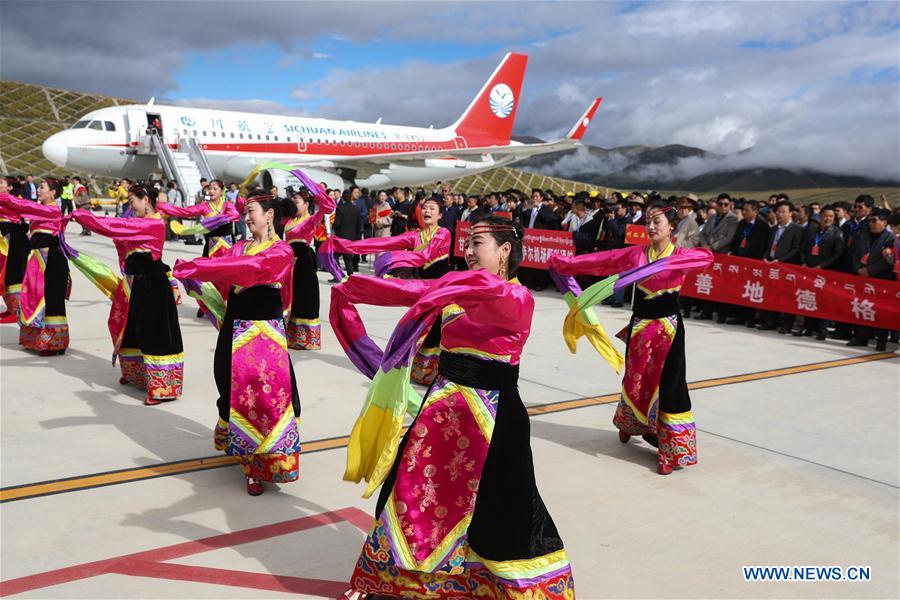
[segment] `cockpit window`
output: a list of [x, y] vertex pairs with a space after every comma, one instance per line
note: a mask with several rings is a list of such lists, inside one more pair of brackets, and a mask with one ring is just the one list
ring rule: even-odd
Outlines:
[[114, 123], [109, 121], [105, 121], [104, 123], [106, 132], [107, 131], [116, 131], [116, 128]]
[[79, 129], [84, 128], [88, 126], [89, 122], [88, 120], [83, 120], [75, 123], [72, 127], [72, 129]]
[[88, 128], [98, 130], [103, 130], [103, 125], [101, 121], [91, 121], [89, 125], [88, 124]]

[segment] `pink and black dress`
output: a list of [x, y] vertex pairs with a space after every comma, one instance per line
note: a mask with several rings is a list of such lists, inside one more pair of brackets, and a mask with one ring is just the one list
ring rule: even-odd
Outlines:
[[[447, 228], [438, 227], [429, 232], [423, 229], [408, 231], [397, 236], [369, 238], [353, 241], [332, 237], [328, 242], [337, 254], [361, 254], [380, 253], [374, 261], [375, 275], [396, 277], [403, 279], [437, 279], [449, 272], [449, 258], [452, 234]], [[419, 346], [412, 367], [412, 381], [429, 386], [436, 376], [441, 348], [441, 327], [437, 324], [426, 335]], [[326, 256], [325, 265], [339, 281], [345, 277], [335, 260], [327, 260], [333, 254], [327, 249], [322, 254]]]
[[98, 268], [85, 267], [83, 257], [76, 250], [70, 260], [112, 300], [108, 325], [113, 345], [113, 365], [118, 359], [121, 371], [120, 383], [129, 383], [146, 389], [148, 401], [174, 400], [182, 394], [184, 357], [183, 346], [176, 305], [180, 302], [180, 294], [167, 265], [162, 260], [166, 226], [159, 214], [145, 218], [99, 217], [85, 209], [77, 209], [67, 219], [76, 220], [84, 229], [112, 239], [117, 251], [122, 276], [111, 279]]
[[29, 222], [29, 251], [20, 291], [18, 313], [20, 330], [19, 343], [27, 349], [43, 353], [64, 353], [69, 344], [69, 330], [65, 306], [69, 291], [70, 282], [68, 261], [60, 250], [59, 238], [62, 216], [60, 209], [54, 205], [48, 205], [4, 195], [0, 197], [0, 210]]
[[[258, 481], [281, 483], [297, 480], [299, 473], [299, 431], [300, 401], [294, 372], [285, 337], [284, 312], [290, 304], [291, 270], [295, 260], [290, 245], [277, 239], [252, 247], [248, 241], [238, 242], [223, 255], [176, 262], [173, 272], [192, 296], [201, 298], [212, 312], [224, 306], [214, 358], [214, 375], [219, 397], [217, 402], [219, 418], [214, 435], [215, 448], [237, 457], [246, 475]], [[227, 303], [223, 305], [215, 286], [199, 282], [207, 282], [229, 288]]]
[[550, 268], [556, 273], [567, 276], [587, 275], [599, 276], [625, 272], [658, 261], [678, 259], [683, 268], [665, 270], [636, 284], [632, 318], [622, 334], [627, 346], [621, 396], [613, 421], [614, 425], [624, 434], [657, 436], [660, 466], [681, 467], [697, 464], [695, 426], [686, 378], [685, 333], [679, 306], [679, 292], [688, 270], [703, 269], [712, 263], [713, 255], [708, 249], [696, 248], [692, 249], [676, 248], [671, 244], [657, 257], [650, 246], [633, 246], [622, 249], [570, 257], [556, 255], [550, 258]]
[[[207, 201], [191, 206], [181, 207], [162, 202], [157, 205], [157, 210], [165, 216], [183, 219], [198, 219], [198, 224], [194, 227], [185, 228], [182, 234], [202, 234], [204, 238], [203, 257], [212, 257], [224, 255], [232, 246], [234, 242], [234, 231], [233, 222], [240, 220], [240, 213], [235, 204], [222, 197], [218, 203], [214, 203]], [[220, 286], [219, 290], [224, 299], [227, 293], [227, 288]]]
[[[0, 235], [3, 239], [3, 247], [0, 253], [0, 290], [8, 311], [13, 314], [17, 314], [19, 304], [21, 289], [30, 248], [28, 236], [28, 224], [23, 222], [18, 212], [0, 205]], [[26, 201], [7, 194], [9, 198], [18, 202]]]
[[[566, 550], [536, 487], [530, 440], [530, 420], [517, 388], [521, 352], [530, 332], [535, 300], [525, 287], [482, 271], [453, 272], [435, 280], [382, 279], [355, 274], [332, 290], [331, 323], [350, 360], [373, 380], [365, 405], [348, 442], [347, 480], [367, 479], [369, 495], [381, 484], [374, 520], [350, 581], [354, 591], [391, 597], [444, 598], [574, 598], [574, 584]], [[442, 339], [437, 375], [424, 399], [412, 404], [408, 376], [418, 339], [436, 323], [441, 327]], [[399, 322], [383, 353], [366, 333], [355, 304], [412, 307]], [[405, 435], [401, 436], [405, 412], [416, 415]]]
[[295, 265], [293, 271], [293, 294], [290, 313], [286, 323], [286, 333], [288, 346], [293, 349], [310, 350], [321, 350], [321, 339], [319, 282], [316, 274], [318, 269], [313, 241], [316, 229], [322, 223], [325, 216], [334, 211], [334, 200], [324, 194], [319, 194], [317, 198], [319, 202], [315, 212], [306, 218], [296, 217], [284, 222], [284, 240], [290, 244], [295, 257]]

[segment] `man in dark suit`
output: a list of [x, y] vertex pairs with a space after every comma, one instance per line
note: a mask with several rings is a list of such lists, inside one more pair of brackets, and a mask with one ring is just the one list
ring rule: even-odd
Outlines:
[[[360, 239], [360, 213], [357, 207], [352, 200], [350, 190], [345, 190], [342, 194], [341, 199], [338, 204], [335, 211], [335, 219], [333, 228], [334, 234], [338, 237], [349, 240], [356, 240]], [[350, 275], [356, 272], [355, 256], [351, 254], [341, 254], [346, 274]]]
[[[858, 276], [889, 280], [894, 280], [893, 261], [889, 261], [885, 255], [885, 249], [893, 249], [895, 242], [895, 235], [887, 225], [887, 221], [891, 214], [890, 210], [880, 208], [872, 210], [868, 218], [869, 236], [860, 239], [860, 244], [856, 247], [853, 262]], [[851, 346], [867, 346], [870, 338], [874, 336], [876, 340], [876, 350], [883, 353], [886, 349], [888, 329], [875, 329], [854, 324], [854, 336], [846, 345]]]
[[[541, 190], [536, 188], [532, 190], [531, 205], [523, 211], [522, 220], [524, 228], [550, 230], [561, 230], [560, 218], [555, 214], [552, 206], [553, 202], [553, 196], [546, 194]], [[543, 269], [523, 268], [520, 271], [520, 281], [528, 287], [536, 291], [540, 291], [546, 288], [550, 283], [549, 271]]]
[[[804, 237], [801, 250], [802, 264], [813, 269], [835, 269], [844, 249], [843, 235], [836, 223], [836, 211], [834, 206], [828, 204], [819, 211], [819, 224], [809, 226]], [[797, 328], [791, 333], [795, 336], [812, 336], [815, 332], [817, 340], [824, 340], [826, 336], [826, 321], [813, 317], [806, 316], [803, 328]]]
[[[864, 194], [857, 197], [852, 208], [852, 217], [840, 225], [844, 242], [844, 248], [836, 269], [846, 273], [857, 274], [853, 262], [857, 247], [861, 244], [867, 244], [870, 233], [868, 224], [869, 216], [874, 206], [874, 200], [871, 195]], [[845, 323], [835, 323], [834, 339], [848, 340], [852, 339], [852, 325]]]
[[[803, 227], [791, 221], [793, 207], [789, 201], [783, 200], [776, 205], [776, 226], [771, 228], [764, 256], [765, 262], [776, 263], [797, 264], [801, 262], [800, 250], [804, 232]], [[764, 330], [772, 330], [777, 328], [778, 333], [786, 334], [792, 330], [794, 316], [790, 314], [781, 314], [774, 312], [764, 311], [766, 319], [757, 329]]]
[[[767, 222], [759, 217], [759, 204], [753, 200], [747, 200], [742, 207], [742, 219], [738, 225], [731, 246], [730, 254], [739, 257], [761, 260], [764, 256], [769, 235], [769, 227]], [[726, 322], [730, 324], [744, 324], [751, 329], [755, 327], [755, 317], [756, 311], [753, 307], [735, 306], [730, 306], [725, 309], [730, 311], [732, 315]]]

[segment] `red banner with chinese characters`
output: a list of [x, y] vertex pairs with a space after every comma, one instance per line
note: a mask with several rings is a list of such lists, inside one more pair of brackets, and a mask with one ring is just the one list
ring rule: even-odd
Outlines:
[[625, 244], [630, 245], [644, 245], [649, 243], [649, 237], [647, 229], [645, 225], [628, 224], [626, 225], [625, 240]]
[[[548, 269], [548, 261], [550, 256], [556, 254], [572, 257], [576, 252], [571, 232], [534, 229], [526, 228], [523, 241], [523, 256], [522, 267], [542, 269]], [[471, 224], [467, 222], [458, 222], [456, 226], [456, 237], [454, 249], [454, 256], [461, 257], [465, 256], [465, 244]]]
[[717, 254], [713, 265], [704, 271], [688, 273], [680, 294], [689, 297], [758, 308], [778, 312], [895, 330], [900, 329], [900, 282], [887, 280], [865, 278], [843, 273], [780, 263], [767, 263], [762, 261]]

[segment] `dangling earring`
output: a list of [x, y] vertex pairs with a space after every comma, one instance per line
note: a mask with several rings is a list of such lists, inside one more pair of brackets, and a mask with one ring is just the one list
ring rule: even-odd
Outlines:
[[270, 238], [274, 235], [273, 234], [272, 225], [270, 221], [268, 224], [268, 234]]
[[504, 280], [508, 279], [507, 275], [508, 269], [508, 260], [503, 260], [500, 265], [499, 276]]

